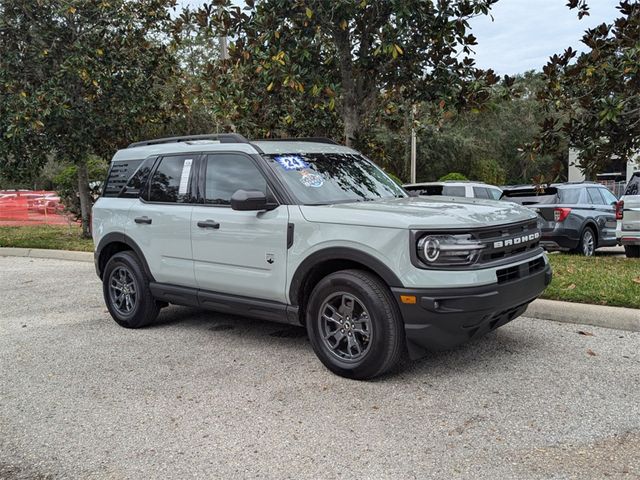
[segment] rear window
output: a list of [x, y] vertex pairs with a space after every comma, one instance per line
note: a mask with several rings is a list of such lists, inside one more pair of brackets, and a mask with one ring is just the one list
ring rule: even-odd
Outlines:
[[632, 177], [627, 186], [624, 194], [625, 196], [634, 195], [640, 195], [640, 173], [635, 173]]
[[522, 205], [549, 204], [559, 204], [558, 189], [554, 187], [544, 187], [539, 189], [533, 188], [522, 188], [511, 190], [503, 190], [503, 199]]
[[443, 189], [443, 185], [429, 185], [425, 186], [415, 186], [405, 187], [405, 190], [409, 191], [416, 192], [420, 195], [425, 196], [435, 196], [442, 195]]
[[143, 159], [138, 160], [116, 161], [112, 163], [103, 191], [102, 195], [106, 197], [117, 197], [121, 191], [131, 177], [141, 164]]

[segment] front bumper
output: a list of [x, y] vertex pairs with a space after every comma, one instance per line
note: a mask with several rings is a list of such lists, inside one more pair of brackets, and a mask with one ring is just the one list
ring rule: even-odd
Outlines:
[[[552, 280], [551, 266], [546, 261], [544, 267], [531, 274], [525, 271], [526, 264], [521, 265], [521, 274], [518, 279], [484, 286], [449, 289], [421, 289], [391, 288], [396, 298], [404, 321], [408, 349], [411, 358], [418, 358], [427, 350], [440, 350], [450, 348], [472, 339], [478, 338], [520, 316], [526, 309], [529, 303], [538, 297]], [[407, 304], [400, 301], [400, 295], [416, 296], [416, 304]]]

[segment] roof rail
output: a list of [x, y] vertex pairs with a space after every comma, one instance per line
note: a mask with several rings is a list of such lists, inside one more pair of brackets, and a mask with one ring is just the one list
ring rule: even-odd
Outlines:
[[298, 138], [271, 138], [255, 140], [256, 141], [267, 141], [282, 142], [286, 141], [293, 142], [297, 141], [302, 142], [311, 142], [338, 145], [340, 144], [331, 139], [323, 137], [300, 137]]
[[145, 146], [162, 144], [204, 140], [216, 140], [222, 143], [251, 143], [245, 137], [239, 134], [231, 133], [226, 133], [224, 134], [211, 134], [195, 135], [170, 137], [148, 140], [131, 143], [127, 148], [131, 148]]

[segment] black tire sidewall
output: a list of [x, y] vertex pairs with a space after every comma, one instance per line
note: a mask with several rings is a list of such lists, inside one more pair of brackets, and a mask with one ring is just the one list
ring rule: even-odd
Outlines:
[[[154, 306], [149, 304], [149, 298], [147, 298], [148, 284], [148, 280], [146, 275], [140, 266], [134, 254], [130, 252], [119, 252], [112, 256], [109, 260], [105, 268], [103, 278], [103, 293], [106, 306], [113, 319], [120, 325], [126, 328], [138, 328], [144, 326], [149, 323], [151, 317], [155, 318], [157, 311], [155, 313], [149, 310]], [[112, 273], [117, 267], [125, 267], [131, 274], [135, 282], [137, 295], [135, 306], [132, 313], [125, 316], [116, 310], [112, 304], [109, 292], [109, 280]]]
[[[366, 283], [361, 281], [350, 271], [340, 271], [327, 276], [316, 285], [309, 299], [306, 314], [306, 323], [310, 341], [315, 352], [321, 361], [328, 369], [341, 376], [356, 379], [367, 379], [380, 374], [388, 368], [389, 351], [398, 337], [404, 335], [403, 329], [395, 306], [390, 295], [380, 296]], [[371, 319], [372, 337], [372, 342], [367, 352], [363, 358], [355, 362], [346, 362], [342, 361], [329, 351], [321, 337], [318, 318], [322, 305], [329, 296], [339, 292], [344, 292], [355, 296], [366, 308]], [[387, 287], [370, 274], [368, 279], [376, 281], [381, 289]], [[357, 272], [361, 275], [367, 272]]]

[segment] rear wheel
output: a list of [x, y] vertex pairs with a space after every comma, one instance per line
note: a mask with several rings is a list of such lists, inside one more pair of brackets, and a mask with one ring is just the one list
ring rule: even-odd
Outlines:
[[306, 312], [308, 332], [313, 349], [324, 365], [333, 372], [341, 376], [356, 379], [368, 379], [380, 375], [394, 367], [398, 362], [405, 348], [404, 337], [404, 330], [400, 315], [388, 288], [377, 276], [361, 270], [344, 270], [329, 275], [320, 281], [311, 294]]
[[159, 314], [160, 306], [153, 297], [149, 289], [149, 281], [134, 253], [130, 251], [118, 252], [110, 258], [105, 268], [103, 279], [103, 293], [107, 307], [113, 319], [120, 325], [127, 328], [140, 328], [153, 322]]
[[640, 258], [640, 245], [626, 245], [624, 246], [626, 257], [631, 258]]
[[593, 256], [595, 252], [597, 246], [595, 233], [591, 227], [587, 227], [583, 230], [578, 247], [576, 251], [580, 254], [584, 256]]

